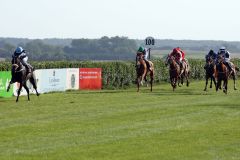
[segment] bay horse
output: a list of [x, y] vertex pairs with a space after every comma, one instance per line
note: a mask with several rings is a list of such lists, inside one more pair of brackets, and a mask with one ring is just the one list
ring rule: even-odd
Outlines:
[[223, 80], [223, 91], [226, 95], [227, 93], [228, 86], [227, 88], [228, 82], [229, 72], [227, 67], [224, 63], [224, 58], [221, 56], [219, 56], [218, 59], [218, 65], [217, 63], [216, 68], [215, 77], [217, 77], [217, 80], [216, 91], [218, 91], [218, 89], [221, 89], [221, 84]]
[[39, 94], [37, 90], [36, 81], [36, 79], [33, 70], [31, 71], [33, 72], [28, 73], [25, 66], [23, 66], [19, 57], [17, 56], [13, 56], [12, 63], [12, 75], [11, 82], [10, 80], [7, 90], [8, 92], [10, 89], [11, 84], [17, 82], [21, 85], [20, 86], [17, 92], [17, 97], [16, 102], [18, 102], [20, 93], [22, 88], [23, 87], [24, 87], [27, 93], [28, 99], [29, 102], [30, 100], [29, 93], [29, 89], [26, 83], [27, 83], [28, 79], [29, 80], [36, 92], [36, 95], [39, 96]]
[[180, 71], [181, 73], [180, 69], [180, 66], [176, 61], [174, 56], [171, 56], [169, 55], [166, 60], [165, 63], [166, 66], [169, 65], [169, 72], [171, 85], [173, 88], [173, 92], [176, 88], [177, 86], [177, 82], [179, 85]]
[[154, 66], [152, 62], [150, 61], [149, 60], [149, 64], [152, 69], [153, 70], [149, 70], [147, 67], [147, 65], [144, 59], [144, 57], [143, 53], [139, 53], [141, 52], [137, 53], [136, 58], [136, 65], [137, 81], [137, 92], [139, 92], [140, 84], [143, 85], [143, 81], [144, 79], [147, 84], [147, 77], [148, 73], [150, 75], [150, 79], [151, 91], [152, 93], [152, 88], [154, 77]]
[[213, 81], [216, 89], [216, 80], [214, 76], [214, 75], [216, 68], [215, 63], [212, 57], [208, 57], [207, 60], [207, 62], [204, 68], [206, 73], [205, 77], [206, 81], [204, 91], [207, 91], [208, 80], [210, 77], [211, 82], [210, 80], [210, 88], [212, 88], [212, 83]]

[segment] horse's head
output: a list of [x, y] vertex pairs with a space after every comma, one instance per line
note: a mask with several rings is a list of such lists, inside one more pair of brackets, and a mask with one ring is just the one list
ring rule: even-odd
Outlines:
[[208, 56], [207, 59], [207, 64], [209, 65], [213, 64], [214, 61], [212, 57], [210, 56]]
[[138, 52], [136, 56], [137, 60], [143, 60], [144, 58], [144, 56], [142, 52]]
[[22, 67], [21, 61], [19, 57], [17, 56], [13, 56], [12, 59], [12, 66], [14, 71], [17, 71], [21, 69]]
[[219, 64], [224, 62], [224, 58], [223, 55], [219, 55], [217, 58], [217, 61]]
[[169, 63], [169, 65], [173, 64], [174, 60], [175, 62], [175, 57], [173, 56], [168, 55], [165, 61], [165, 63], [166, 67]]
[[142, 52], [138, 52], [136, 56], [136, 61], [137, 65], [140, 65], [142, 63], [140, 62], [144, 60], [144, 56]]

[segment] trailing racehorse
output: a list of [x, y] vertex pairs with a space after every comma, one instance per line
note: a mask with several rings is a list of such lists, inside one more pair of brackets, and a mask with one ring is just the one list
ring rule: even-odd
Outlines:
[[37, 90], [36, 82], [34, 73], [33, 71], [29, 73], [28, 73], [26, 69], [22, 64], [19, 57], [15, 56], [14, 56], [12, 60], [12, 78], [8, 86], [7, 91], [9, 91], [10, 87], [10, 85], [16, 82], [18, 82], [20, 85], [19, 89], [18, 89], [16, 102], [18, 102], [19, 96], [23, 85], [27, 93], [28, 99], [29, 100], [30, 100], [29, 95], [29, 89], [26, 84], [28, 80], [29, 80], [36, 92], [36, 95], [39, 96], [39, 94]]
[[150, 76], [150, 80], [151, 90], [152, 92], [152, 88], [154, 77], [154, 66], [152, 62], [150, 60], [149, 62], [151, 69], [151, 70], [148, 69], [142, 53], [137, 53], [136, 60], [136, 66], [137, 80], [137, 84], [138, 90], [137, 90], [139, 93], [140, 84], [143, 85], [143, 81], [144, 79], [146, 83], [147, 81], [147, 77], [148, 73]]
[[208, 80], [210, 77], [211, 81], [210, 84], [210, 88], [212, 88], [212, 81], [214, 82], [215, 88], [216, 86], [216, 81], [214, 75], [215, 71], [216, 67], [215, 69], [215, 64], [214, 60], [210, 57], [208, 57], [207, 60], [207, 62], [204, 68], [206, 72], [205, 78], [206, 80], [205, 88], [204, 91], [207, 91]]
[[215, 77], [217, 77], [217, 80], [216, 91], [221, 88], [221, 84], [223, 80], [223, 91], [226, 95], [227, 93], [228, 77], [229, 76], [228, 69], [224, 64], [223, 59], [224, 58], [220, 56], [218, 59], [218, 64], [216, 66], [216, 70]]
[[232, 63], [232, 67], [233, 66], [231, 71], [230, 72], [228, 77], [232, 76], [231, 77], [233, 78], [234, 84], [234, 90], [237, 90], [236, 83], [237, 71], [239, 71], [239, 68], [235, 66], [232, 62], [229, 63]]
[[186, 85], [189, 86], [189, 81], [190, 71], [190, 67], [187, 61], [185, 60], [183, 60], [182, 63], [182, 68], [183, 68], [180, 74], [181, 83], [183, 86], [183, 81], [185, 77], [186, 80]]
[[176, 61], [174, 57], [175, 56], [168, 56], [165, 63], [167, 67], [168, 63], [169, 65], [169, 69], [170, 81], [173, 88], [173, 92], [175, 90], [177, 86], [177, 82], [179, 82], [180, 74], [181, 70], [180, 72], [180, 67], [178, 63]]

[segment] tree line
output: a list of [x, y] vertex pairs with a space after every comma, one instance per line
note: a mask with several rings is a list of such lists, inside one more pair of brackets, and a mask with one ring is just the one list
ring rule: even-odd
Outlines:
[[[99, 39], [59, 39], [55, 38], [49, 39], [41, 39], [7, 38], [0, 38], [0, 59], [3, 58], [10, 59], [14, 51], [17, 46], [21, 46], [25, 48], [30, 59], [39, 61], [74, 60], [97, 60], [95, 61], [104, 60], [134, 60], [136, 51], [140, 45], [144, 45], [145, 40], [140, 40], [130, 39], [126, 37], [118, 37], [120, 36], [110, 37], [105, 36]], [[236, 42], [203, 40], [202, 41], [196, 40], [182, 40], [160, 39], [155, 39], [155, 46], [152, 47], [153, 50], [171, 50], [175, 47], [180, 47], [184, 50], [198, 51], [202, 51], [206, 52], [211, 49], [218, 50], [221, 46], [225, 46], [231, 52], [240, 53], [240, 42]]]
[[136, 51], [137, 45], [135, 41], [127, 38], [128, 37], [109, 37], [105, 36], [99, 39], [72, 39], [70, 44], [67, 40], [65, 45], [58, 43], [61, 42], [57, 39], [50, 41], [37, 39], [35, 40], [26, 40], [25, 38], [23, 42], [19, 41], [18, 45], [12, 38], [10, 43], [4, 39], [0, 40], [0, 58], [9, 58], [13, 53], [17, 45], [18, 46], [22, 46], [26, 50], [28, 55], [30, 59], [42, 61], [47, 60], [128, 60], [133, 59]]

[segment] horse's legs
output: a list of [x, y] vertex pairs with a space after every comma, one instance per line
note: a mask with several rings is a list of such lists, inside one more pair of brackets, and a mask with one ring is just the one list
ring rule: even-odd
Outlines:
[[152, 70], [150, 73], [150, 80], [151, 78], [150, 82], [151, 88], [151, 93], [152, 91], [152, 87], [154, 78], [154, 74]]
[[226, 81], [225, 84], [225, 88], [226, 92], [225, 92], [227, 95], [228, 83], [228, 79], [224, 80]]
[[222, 87], [222, 79], [220, 79], [219, 82], [219, 88], [221, 91]]
[[35, 88], [36, 94], [38, 97], [39, 95], [39, 94], [37, 90], [36, 82], [34, 77], [31, 77], [30, 79], [31, 85], [32, 83], [34, 90]]
[[224, 79], [223, 87], [223, 91], [226, 95], [227, 93], [227, 86], [228, 80], [226, 79]]
[[17, 97], [16, 102], [18, 102], [20, 93], [23, 85], [21, 82], [19, 88], [17, 92]]
[[207, 74], [205, 78], [206, 80], [205, 87], [204, 91], [207, 91], [207, 88], [209, 76]]
[[186, 84], [188, 88], [189, 86], [189, 73], [187, 73], [186, 76]]
[[210, 84], [210, 88], [212, 88], [212, 85], [213, 77], [210, 77], [210, 81], [211, 79]]
[[178, 86], [181, 87], [180, 82], [181, 80], [182, 82], [182, 75], [177, 78], [176, 79], [176, 83], [178, 83]]
[[183, 85], [183, 81], [185, 74], [186, 73], [182, 74], [181, 75], [181, 85]]
[[178, 78], [174, 77], [176, 78], [172, 78], [172, 82], [170, 83], [172, 83], [173, 91], [175, 91], [177, 84]]
[[138, 77], [137, 80], [137, 89], [138, 87], [137, 92], [139, 92], [140, 82], [140, 77]]
[[234, 84], [234, 90], [237, 90], [236, 83], [236, 72], [234, 72], [232, 73]]
[[145, 84], [146, 82], [146, 87], [148, 87], [147, 74], [146, 74], [144, 78]]
[[220, 87], [221, 85], [221, 80], [219, 79], [218, 78], [216, 89], [217, 92]]
[[216, 89], [216, 80], [214, 76], [212, 76], [212, 78]]
[[170, 77], [170, 82], [173, 89], [174, 92], [174, 84], [173, 79], [174, 78]]
[[13, 85], [12, 81], [13, 80], [11, 80], [8, 85], [7, 90], [7, 92], [9, 92], [11, 85], [12, 83]]
[[29, 102], [30, 100], [29, 93], [29, 89], [26, 84], [25, 82], [23, 85], [23, 86], [25, 89], [27, 93], [28, 99]]

